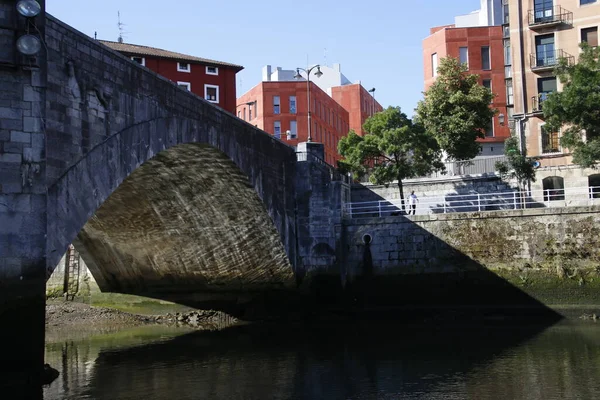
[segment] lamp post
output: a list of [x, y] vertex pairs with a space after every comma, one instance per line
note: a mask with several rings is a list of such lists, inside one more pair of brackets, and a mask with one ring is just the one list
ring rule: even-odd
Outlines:
[[324, 75], [320, 70], [320, 65], [318, 64], [306, 69], [300, 68], [296, 68], [296, 73], [294, 77], [296, 79], [300, 79], [303, 77], [300, 73], [301, 70], [305, 72], [307, 76], [306, 75], [307, 87], [307, 95], [308, 113], [307, 111], [308, 119], [308, 133], [307, 142], [312, 142], [311, 129], [311, 112], [310, 89], [310, 74], [316, 67], [317, 71], [313, 74], [317, 77]]
[[371, 117], [374, 113], [375, 107], [375, 90], [376, 90], [373, 86], [373, 88], [368, 91], [368, 92], [372, 94], [372, 108]]

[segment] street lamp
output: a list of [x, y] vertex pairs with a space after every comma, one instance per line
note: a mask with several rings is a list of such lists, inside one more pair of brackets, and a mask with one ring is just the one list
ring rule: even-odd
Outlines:
[[311, 129], [311, 112], [310, 89], [310, 74], [316, 67], [317, 71], [313, 74], [318, 78], [324, 74], [320, 71], [320, 65], [317, 64], [311, 67], [307, 70], [302, 68], [296, 68], [296, 73], [294, 77], [296, 79], [300, 79], [303, 77], [300, 73], [301, 70], [305, 72], [307, 76], [307, 82], [308, 116], [308, 133], [307, 142], [312, 142]]
[[373, 88], [368, 91], [368, 92], [372, 94], [373, 101], [372, 104], [372, 110], [371, 117], [374, 113], [375, 107], [375, 94], [374, 94], [376, 89], [373, 86]]

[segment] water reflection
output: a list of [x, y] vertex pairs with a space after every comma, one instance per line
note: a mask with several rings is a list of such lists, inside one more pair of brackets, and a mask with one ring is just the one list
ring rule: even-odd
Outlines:
[[61, 371], [61, 377], [43, 392], [45, 400], [64, 399], [352, 399], [593, 399], [600, 391], [600, 327], [594, 324], [572, 325], [564, 323], [539, 333], [538, 327], [474, 326], [421, 327], [417, 328], [391, 324], [316, 325], [300, 327], [246, 326], [213, 333], [194, 333], [172, 338], [173, 332], [145, 330], [89, 339], [49, 342], [47, 346], [46, 360]]

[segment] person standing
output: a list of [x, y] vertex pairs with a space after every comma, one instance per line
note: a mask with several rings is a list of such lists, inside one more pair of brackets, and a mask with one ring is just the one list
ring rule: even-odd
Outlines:
[[412, 214], [415, 215], [416, 211], [416, 205], [418, 201], [418, 199], [413, 190], [411, 193], [409, 197], [409, 209], [408, 214], [410, 215], [412, 211]]

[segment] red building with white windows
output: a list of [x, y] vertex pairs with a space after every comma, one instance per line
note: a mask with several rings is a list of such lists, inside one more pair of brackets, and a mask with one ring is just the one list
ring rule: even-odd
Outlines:
[[155, 72], [176, 83], [180, 86], [232, 113], [235, 113], [236, 103], [236, 73], [243, 69], [243, 66], [183, 54], [151, 47], [118, 42], [99, 41], [103, 44], [119, 52]]
[[[485, 139], [478, 139], [482, 146], [481, 156], [500, 156], [504, 154], [504, 141], [511, 136], [508, 122], [512, 109], [506, 106], [512, 104], [512, 86], [509, 92], [505, 82], [505, 65], [510, 65], [510, 48], [505, 52], [502, 26], [455, 27], [455, 24], [431, 28], [430, 34], [423, 42], [424, 80], [426, 90], [432, 85], [436, 78], [439, 61], [443, 58], [451, 56], [458, 59], [467, 66], [468, 72], [479, 75], [479, 83], [491, 89], [495, 96], [491, 106], [497, 109], [498, 113], [490, 123], [490, 127], [486, 130]], [[506, 121], [502, 123], [502, 117]]]
[[[359, 83], [351, 84], [341, 73], [339, 64], [332, 67], [320, 66], [321, 76], [310, 75], [310, 85], [311, 138], [313, 142], [323, 143], [326, 162], [333, 165], [341, 158], [337, 150], [339, 140], [353, 130], [360, 135], [364, 135], [362, 125], [366, 119], [374, 113], [382, 110], [381, 106], [367, 90]], [[270, 65], [263, 68], [263, 81], [237, 99], [237, 116], [293, 146], [308, 140], [308, 108], [306, 73], [302, 71], [300, 79], [294, 79], [297, 71], [278, 68], [272, 70]]]

